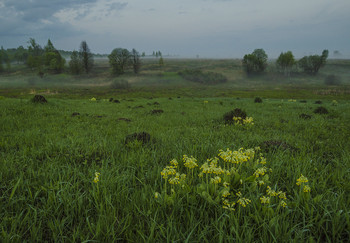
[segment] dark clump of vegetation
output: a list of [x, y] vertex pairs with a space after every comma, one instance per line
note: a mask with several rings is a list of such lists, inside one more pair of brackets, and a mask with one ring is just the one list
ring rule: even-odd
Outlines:
[[304, 120], [311, 119], [311, 115], [310, 115], [303, 113], [299, 115], [299, 118], [306, 119]]
[[119, 121], [131, 122], [131, 119], [125, 118], [118, 118], [118, 122]]
[[153, 114], [160, 114], [164, 112], [164, 111], [160, 109], [155, 109], [157, 110], [153, 110], [152, 109], [151, 114], [155, 115]]
[[324, 81], [326, 85], [340, 85], [341, 83], [341, 81], [339, 77], [333, 74], [329, 74], [331, 75], [327, 75], [325, 78], [325, 81]]
[[190, 81], [199, 83], [204, 84], [218, 84], [227, 82], [227, 78], [223, 75], [219, 73], [211, 72], [205, 72], [205, 73], [202, 71], [197, 69], [193, 70], [188, 69], [177, 73], [183, 78]]
[[318, 100], [314, 102], [316, 103], [314, 104], [322, 104], [322, 101]]
[[256, 97], [254, 101], [256, 103], [262, 103], [263, 102], [261, 98], [260, 97]]
[[240, 117], [241, 119], [242, 120], [246, 118], [247, 116], [246, 112], [245, 112], [239, 108], [237, 108], [233, 110], [226, 113], [225, 113], [223, 118], [225, 122], [225, 123], [230, 124], [234, 123], [234, 122], [233, 118], [236, 117]]
[[73, 112], [72, 114], [73, 118], [75, 116], [79, 116], [81, 114], [77, 112]]
[[316, 114], [328, 114], [329, 113], [327, 109], [325, 107], [321, 106], [317, 108], [314, 110], [315, 115]]
[[41, 95], [36, 95], [30, 100], [34, 103], [39, 103], [44, 104], [42, 103], [47, 103], [47, 101], [45, 97]]
[[113, 100], [113, 103], [120, 103], [120, 101], [118, 100]]
[[307, 103], [307, 101], [305, 100], [301, 100], [298, 102], [303, 103]]
[[146, 144], [150, 142], [151, 138], [150, 134], [146, 132], [142, 132], [138, 133], [135, 133], [127, 135], [125, 139], [125, 144], [129, 144], [136, 141], [143, 143], [141, 144]]
[[283, 141], [277, 140], [268, 140], [266, 141], [265, 141], [260, 145], [261, 149], [265, 152], [272, 152], [280, 149], [281, 150], [286, 151], [284, 150], [296, 151], [297, 149], [291, 145]]

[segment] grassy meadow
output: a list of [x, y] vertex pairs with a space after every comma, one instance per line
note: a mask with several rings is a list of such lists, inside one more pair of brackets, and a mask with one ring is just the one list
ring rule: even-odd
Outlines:
[[[0, 242], [243, 242], [349, 242], [350, 234], [350, 72], [348, 60], [330, 60], [316, 77], [296, 73], [288, 77], [275, 73], [273, 65], [264, 76], [248, 77], [243, 73], [239, 60], [191, 60], [165, 59], [165, 65], [160, 68], [156, 60], [145, 60], [141, 73], [135, 76], [129, 72], [118, 78], [112, 77], [106, 60], [97, 60], [93, 73], [76, 77], [68, 74], [46, 75], [42, 78], [20, 66], [13, 66], [13, 72], [0, 75]], [[177, 72], [190, 68], [221, 73], [227, 77], [226, 84], [204, 85], [182, 79]], [[224, 115], [238, 108], [254, 121], [245, 123], [224, 120]], [[111, 89], [110, 85], [114, 79], [127, 79], [130, 85], [129, 89]], [[48, 102], [40, 105], [30, 101], [36, 93], [44, 95]], [[326, 85], [325, 78], [334, 73], [341, 82], [336, 85]], [[317, 113], [321, 106], [326, 109], [326, 114]], [[263, 99], [261, 103], [254, 102], [257, 95]], [[141, 133], [139, 137], [131, 135]]]

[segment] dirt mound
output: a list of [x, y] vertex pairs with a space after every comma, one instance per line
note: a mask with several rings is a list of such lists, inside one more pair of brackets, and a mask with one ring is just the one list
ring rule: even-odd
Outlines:
[[36, 95], [30, 100], [34, 103], [39, 103], [43, 104], [48, 102], [47, 101], [45, 97], [41, 95]]
[[131, 122], [131, 119], [125, 118], [119, 118], [116, 120], [120, 121]]
[[151, 114], [154, 115], [160, 114], [164, 112], [164, 111], [160, 109], [158, 110], [153, 110], [152, 109]]
[[263, 101], [260, 97], [256, 97], [254, 101], [256, 103], [262, 103]]
[[321, 106], [317, 108], [314, 110], [315, 115], [316, 114], [328, 114], [329, 113], [327, 109], [325, 107]]
[[127, 135], [125, 139], [125, 144], [128, 144], [132, 142], [137, 141], [142, 142], [142, 144], [145, 144], [150, 142], [151, 138], [150, 134], [145, 132], [141, 132], [139, 133], [135, 133]]
[[299, 115], [299, 118], [306, 119], [304, 120], [311, 119], [311, 115], [305, 114], [303, 113]]
[[77, 112], [73, 112], [72, 115], [72, 117], [77, 116], [79, 116], [81, 114]]
[[243, 111], [239, 108], [235, 108], [237, 109], [228, 112], [224, 114], [223, 118], [225, 122], [226, 123], [230, 124], [234, 123], [233, 117], [240, 117], [241, 119], [241, 121], [247, 117], [247, 116], [246, 112]]

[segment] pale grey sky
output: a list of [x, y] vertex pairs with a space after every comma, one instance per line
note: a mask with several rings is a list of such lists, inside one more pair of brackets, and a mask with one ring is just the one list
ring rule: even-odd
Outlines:
[[197, 54], [201, 57], [212, 57], [239, 58], [257, 48], [263, 48], [270, 57], [276, 57], [281, 52], [290, 50], [298, 57], [314, 53], [321, 53], [323, 49], [329, 49], [331, 58], [334, 50], [338, 50], [345, 56], [350, 56], [350, 0], [119, 0], [0, 0], [0, 43], [4, 48], [17, 47], [21, 45], [26, 46], [30, 37], [35, 38], [40, 45], [45, 45], [49, 37], [57, 49], [69, 50], [78, 49], [81, 41], [86, 40], [92, 52], [99, 53], [110, 53], [114, 48], [121, 47], [129, 49], [134, 48], [141, 52], [151, 53], [158, 50], [164, 54], [168, 54], [193, 57]]

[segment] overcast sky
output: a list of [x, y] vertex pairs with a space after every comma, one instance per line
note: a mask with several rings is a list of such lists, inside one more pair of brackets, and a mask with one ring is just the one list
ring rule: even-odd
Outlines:
[[44, 46], [49, 37], [57, 49], [71, 50], [78, 49], [81, 41], [86, 40], [92, 52], [97, 53], [110, 53], [114, 48], [121, 47], [129, 49], [134, 48], [139, 51], [148, 54], [158, 50], [165, 54], [193, 57], [197, 55], [201, 57], [210, 57], [223, 58], [241, 57], [257, 48], [263, 48], [270, 57], [276, 57], [282, 52], [290, 50], [298, 57], [314, 53], [321, 54], [323, 49], [328, 49], [332, 58], [333, 50], [338, 50], [345, 56], [350, 56], [350, 0], [119, 0], [0, 0], [0, 43], [5, 49], [22, 45], [26, 48], [29, 38], [35, 38], [38, 43]]

